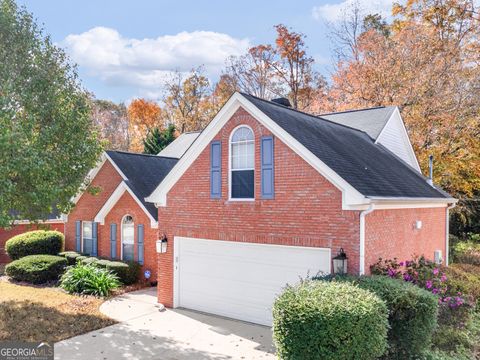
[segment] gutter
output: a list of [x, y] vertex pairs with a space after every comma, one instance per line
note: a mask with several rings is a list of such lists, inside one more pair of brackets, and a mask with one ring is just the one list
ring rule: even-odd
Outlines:
[[445, 265], [448, 266], [449, 264], [449, 210], [454, 208], [456, 205], [456, 203], [453, 203], [447, 207], [446, 210], [446, 233], [445, 252]]
[[360, 241], [359, 262], [359, 275], [364, 275], [365, 273], [365, 216], [374, 211], [375, 204], [371, 203], [367, 209], [360, 212], [360, 216], [359, 220], [360, 224]]

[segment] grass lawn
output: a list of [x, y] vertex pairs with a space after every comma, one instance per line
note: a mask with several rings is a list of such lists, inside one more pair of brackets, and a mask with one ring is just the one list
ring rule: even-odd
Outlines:
[[55, 342], [116, 323], [100, 313], [98, 309], [103, 300], [92, 297], [84, 297], [69, 295], [56, 288], [46, 288], [13, 284], [0, 279], [0, 340], [49, 341]]

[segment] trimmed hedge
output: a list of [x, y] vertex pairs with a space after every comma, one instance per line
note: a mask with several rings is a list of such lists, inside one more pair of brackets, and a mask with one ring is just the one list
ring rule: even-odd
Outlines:
[[96, 257], [85, 256], [73, 251], [68, 251], [59, 254], [67, 259], [69, 265], [74, 265], [79, 263], [85, 265], [91, 264], [97, 267], [107, 269], [115, 274], [123, 284], [128, 285], [135, 283], [138, 279], [140, 274], [141, 265], [134, 261], [115, 261], [104, 259], [100, 259]]
[[417, 356], [429, 348], [433, 333], [437, 325], [438, 307], [438, 298], [433, 294], [410, 283], [404, 281], [383, 276], [366, 276], [356, 279], [358, 286], [366, 290], [373, 292], [385, 302], [389, 311], [389, 322], [390, 328], [388, 332], [389, 352], [388, 359], [407, 359]]
[[46, 283], [44, 282], [57, 280], [64, 270], [67, 265], [67, 260], [63, 257], [51, 255], [30, 255], [14, 261], [8, 264], [5, 269], [6, 274], [16, 281], [23, 281], [35, 284]]
[[68, 265], [75, 265], [79, 256], [83, 256], [79, 253], [74, 251], [66, 251], [58, 254], [58, 256], [61, 256], [66, 258], [68, 263]]
[[14, 236], [6, 242], [5, 247], [6, 252], [12, 260], [16, 260], [26, 256], [38, 254], [45, 254], [56, 255], [64, 249], [64, 235], [57, 231], [36, 230]]
[[128, 285], [135, 283], [138, 279], [140, 270], [141, 267], [139, 263], [131, 261], [127, 262], [114, 261], [110, 261], [110, 262], [106, 264], [106, 269], [112, 271], [116, 275], [117, 275], [120, 280], [123, 284]]
[[374, 294], [368, 291], [347, 283], [319, 281], [304, 281], [295, 286], [288, 286], [280, 296], [275, 300], [273, 311], [273, 334], [279, 358], [288, 360], [292, 359], [375, 359], [385, 353], [387, 346], [388, 312], [385, 303]]

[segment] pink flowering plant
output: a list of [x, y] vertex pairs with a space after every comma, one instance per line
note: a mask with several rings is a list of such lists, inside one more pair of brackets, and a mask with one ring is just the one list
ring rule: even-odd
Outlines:
[[451, 293], [448, 284], [448, 278], [440, 265], [428, 260], [421, 256], [410, 260], [399, 262], [396, 258], [387, 260], [379, 259], [375, 264], [371, 266], [371, 273], [375, 275], [383, 275], [403, 280], [414, 284], [438, 296], [439, 300], [439, 322], [445, 324], [454, 324], [458, 326], [462, 326], [467, 318], [472, 307], [472, 300], [460, 293]]

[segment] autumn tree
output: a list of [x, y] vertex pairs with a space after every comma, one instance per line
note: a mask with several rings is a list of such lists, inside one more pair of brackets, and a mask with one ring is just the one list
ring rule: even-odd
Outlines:
[[175, 140], [175, 135], [176, 131], [175, 126], [172, 124], [162, 130], [157, 127], [153, 128], [146, 137], [147, 138], [143, 141], [144, 147], [143, 154], [150, 154], [155, 155], [157, 154], [172, 142]]
[[478, 27], [474, 15], [467, 15], [459, 9], [463, 9], [465, 3], [460, 0], [430, 1], [408, 1], [409, 7], [396, 10], [397, 20], [385, 31], [383, 22], [381, 27], [373, 26], [363, 31], [358, 38], [354, 49], [358, 56], [352, 56], [340, 61], [334, 76], [330, 98], [334, 101], [336, 109], [343, 109], [396, 104], [400, 108], [421, 166], [425, 173], [428, 166], [427, 158], [432, 153], [435, 158], [434, 181], [458, 198], [470, 197], [480, 189], [480, 89], [480, 72], [477, 52], [471, 50], [478, 46]]
[[163, 128], [163, 124], [161, 116], [162, 112], [160, 107], [156, 102], [143, 99], [134, 99], [127, 108], [129, 122], [128, 131], [130, 146], [130, 151], [139, 152], [143, 151], [143, 142], [151, 131], [156, 127]]
[[232, 87], [236, 90], [250, 94], [265, 99], [269, 99], [273, 96], [278, 94], [281, 90], [279, 79], [275, 73], [272, 64], [276, 63], [276, 53], [274, 49], [271, 45], [260, 45], [249, 48], [246, 54], [239, 56], [233, 56], [228, 59], [224, 73], [225, 78], [223, 80], [229, 79]]
[[215, 111], [210, 98], [212, 91], [209, 80], [203, 73], [203, 68], [197, 68], [185, 77], [183, 73], [177, 72], [165, 83], [166, 94], [164, 98], [164, 108], [166, 121], [175, 125], [180, 132], [201, 130], [206, 126], [213, 116]]
[[107, 100], [91, 99], [92, 115], [92, 120], [99, 130], [100, 138], [107, 142], [106, 147], [107, 149], [128, 151], [129, 147], [129, 135], [127, 111], [126, 107], [123, 103], [117, 104]]
[[76, 68], [68, 59], [64, 51], [55, 45], [34, 20], [32, 15], [24, 8], [19, 8], [13, 0], [0, 0], [0, 181], [0, 227], [8, 226], [13, 220], [22, 219], [34, 221], [45, 219], [50, 212], [68, 212], [72, 204], [70, 200], [84, 184], [85, 175], [96, 163], [102, 151], [97, 132], [91, 118], [88, 95], [80, 85]]

